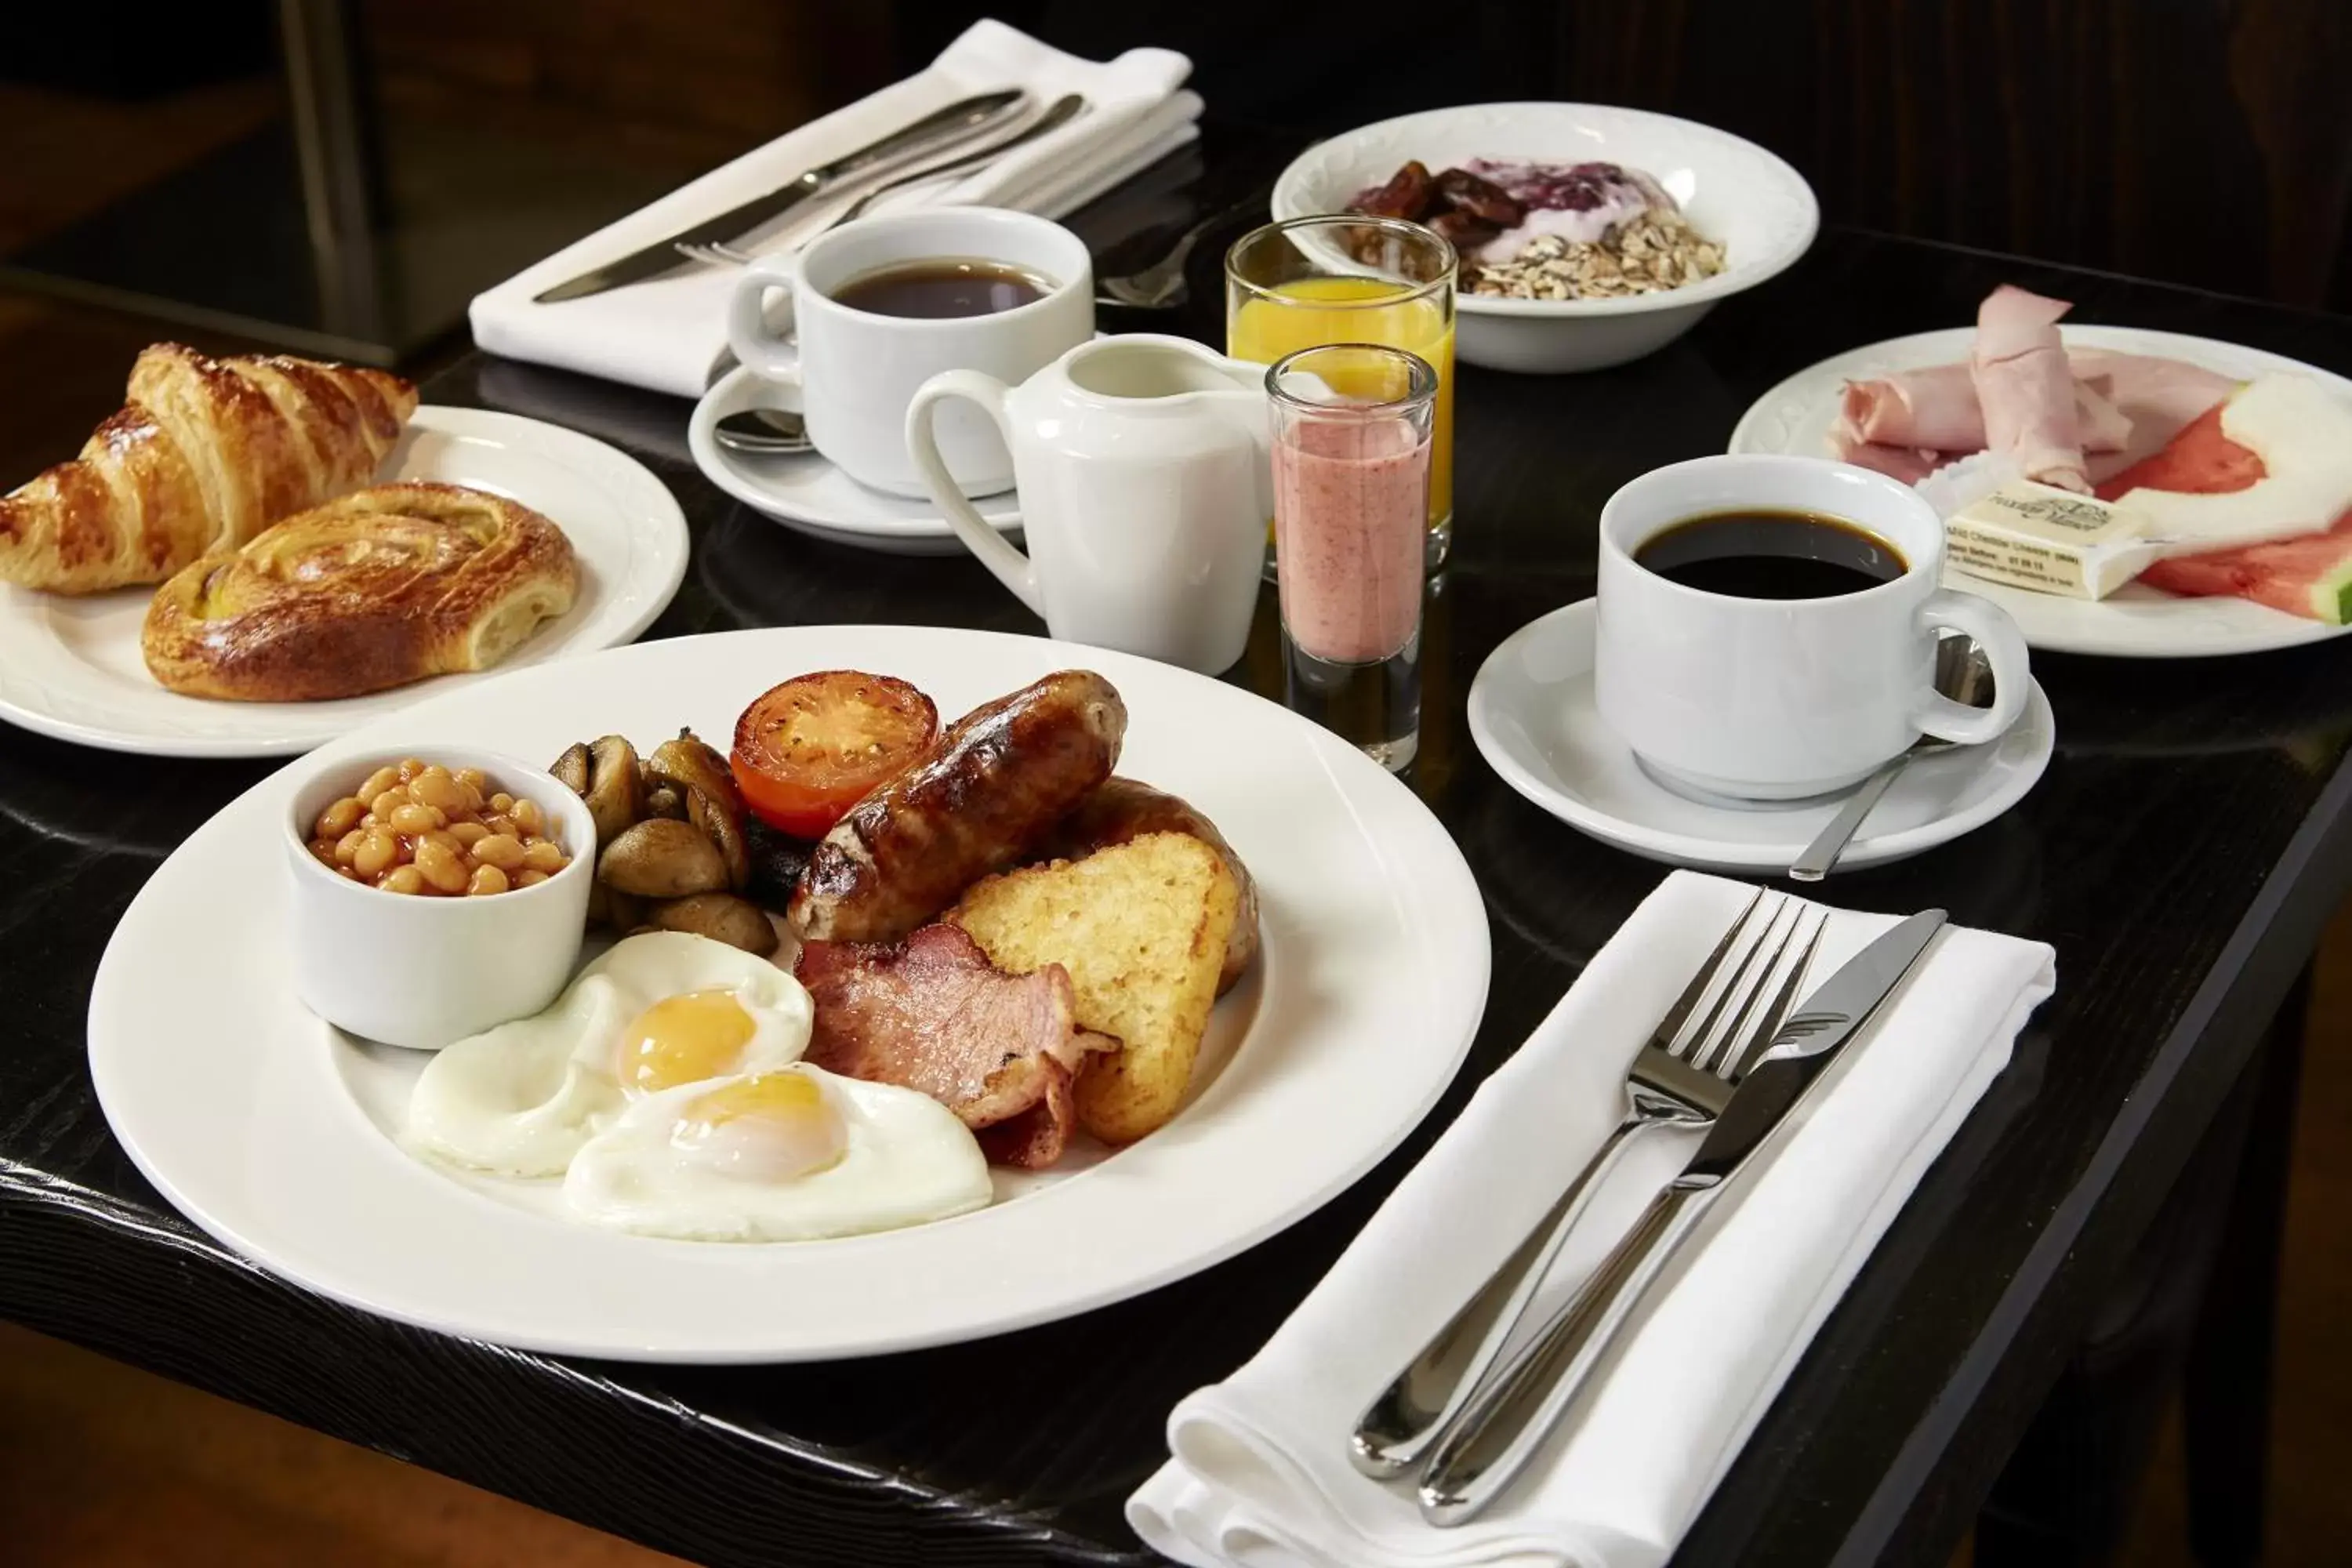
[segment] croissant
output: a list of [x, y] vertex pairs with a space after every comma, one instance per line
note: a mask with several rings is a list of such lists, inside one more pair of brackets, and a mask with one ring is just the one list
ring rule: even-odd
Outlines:
[[162, 581], [211, 551], [242, 544], [275, 521], [368, 483], [416, 405], [415, 385], [389, 373], [284, 356], [208, 357], [178, 343], [158, 343], [142, 352], [130, 376], [127, 405], [100, 426], [76, 459], [53, 467], [0, 500], [0, 581], [75, 595]]
[[141, 637], [147, 666], [162, 685], [186, 695], [244, 700], [309, 700], [362, 694], [446, 672], [486, 668], [500, 660], [546, 620], [571, 609], [581, 576], [571, 542], [547, 517], [502, 497], [447, 484], [412, 482], [370, 488], [284, 520], [238, 548], [207, 555], [177, 573], [155, 593]]

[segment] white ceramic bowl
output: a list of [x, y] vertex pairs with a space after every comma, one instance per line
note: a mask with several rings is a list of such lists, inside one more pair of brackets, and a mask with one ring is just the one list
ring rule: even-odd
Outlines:
[[[293, 765], [307, 771], [281, 827], [292, 884], [290, 933], [296, 993], [311, 1012], [351, 1034], [397, 1046], [433, 1049], [547, 1006], [568, 981], [581, 950], [593, 863], [594, 825], [584, 802], [549, 774], [500, 753], [470, 747], [423, 745]], [[564, 868], [533, 887], [485, 897], [422, 897], [388, 892], [344, 878], [322, 865], [308, 849], [309, 831], [326, 806], [353, 791], [377, 769], [412, 756], [452, 768], [480, 768], [496, 788], [536, 802], [559, 826], [558, 837], [572, 858]]]
[[1675, 198], [1698, 231], [1727, 245], [1727, 270], [1701, 283], [1652, 294], [1596, 300], [1529, 300], [1458, 294], [1457, 355], [1467, 363], [1499, 370], [1536, 373], [1583, 372], [1623, 363], [1654, 353], [1691, 329], [1717, 301], [1775, 277], [1804, 254], [1819, 227], [1818, 204], [1806, 180], [1781, 158], [1739, 137], [1675, 117], [1612, 106], [1551, 102], [1521, 102], [1461, 106], [1402, 116], [1342, 133], [1307, 149], [1285, 170], [1273, 188], [1272, 211], [1276, 220], [1342, 211], [1356, 192], [1385, 183], [1407, 160], [1418, 159], [1434, 172], [1480, 157], [1568, 163], [1603, 160], [1647, 171]]

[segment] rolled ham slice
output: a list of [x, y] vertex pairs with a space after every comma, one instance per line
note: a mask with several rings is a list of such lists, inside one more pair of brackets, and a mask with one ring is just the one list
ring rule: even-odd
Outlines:
[[2027, 478], [2086, 493], [2089, 489], [2075, 404], [2074, 377], [2057, 325], [2071, 305], [2004, 284], [1987, 298], [1980, 308], [1970, 367], [1984, 418], [1988, 448], [2009, 455]]
[[1906, 484], [1913, 484], [1960, 454], [1864, 440], [1842, 424], [1830, 432], [1829, 444], [1832, 454], [1840, 460], [1879, 472]]
[[2102, 385], [2106, 396], [2132, 426], [2134, 446], [2141, 445], [2144, 436], [2156, 436], [2147, 446], [2150, 452], [2167, 444], [2182, 429], [2226, 398], [2239, 384], [2233, 377], [2179, 360], [2100, 350], [2070, 351], [2069, 364], [2078, 382], [2092, 381]]
[[1840, 425], [1858, 441], [1957, 452], [1979, 449], [1985, 444], [1984, 425], [1970, 368], [1963, 363], [1901, 372], [1879, 378], [1846, 382], [1841, 409]]
[[[1976, 361], [1913, 369], [1847, 383], [1825, 445], [1839, 458], [1911, 483], [1991, 444], [1979, 380], [1984, 374], [2032, 396], [2048, 373], [2047, 353], [2067, 305], [2006, 286], [1986, 300], [1980, 317]], [[2179, 360], [2104, 350], [2081, 349], [2063, 352], [2072, 396], [2078, 472], [2095, 484], [2165, 447], [2179, 432], [2228, 397], [2238, 384], [2229, 376]], [[1979, 369], [1990, 341], [1996, 361], [2005, 349], [2043, 355], [2029, 364], [2008, 363]], [[2013, 446], [2006, 449], [2022, 464], [2027, 454]], [[1989, 341], [1983, 321], [1996, 317]]]
[[2112, 402], [2123, 412], [2129, 425], [2129, 439], [2119, 450], [2106, 451], [2086, 445], [2086, 471], [2095, 486], [2167, 447], [2179, 433], [2224, 401], [2241, 384], [2232, 377], [2175, 359], [2085, 349], [2069, 354], [2077, 378], [2094, 378], [2104, 384]]
[[[1839, 427], [1857, 441], [1954, 454], [1971, 453], [1988, 447], [1987, 430], [1971, 365], [1955, 363], [1845, 384]], [[2074, 391], [2078, 431], [2084, 451], [2121, 451], [2131, 437], [2132, 421], [2108, 395], [2106, 376], [2075, 377]]]

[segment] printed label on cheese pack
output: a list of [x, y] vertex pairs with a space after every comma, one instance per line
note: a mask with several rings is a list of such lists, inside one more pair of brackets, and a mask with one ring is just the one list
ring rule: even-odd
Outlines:
[[2136, 514], [2074, 492], [2029, 481], [2015, 481], [1957, 511], [1947, 522], [1948, 557], [1955, 567], [1974, 575], [2031, 590], [2088, 599], [2101, 598], [2127, 581], [2153, 559], [2154, 549], [2139, 542], [2144, 524]]

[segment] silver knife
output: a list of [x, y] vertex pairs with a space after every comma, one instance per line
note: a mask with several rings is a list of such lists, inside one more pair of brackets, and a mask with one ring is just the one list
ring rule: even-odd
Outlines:
[[688, 262], [677, 247], [726, 242], [776, 218], [802, 202], [887, 162], [947, 146], [1005, 117], [1027, 99], [1023, 89], [1004, 89], [971, 97], [936, 111], [842, 158], [805, 173], [782, 186], [534, 295], [535, 303], [554, 303], [589, 296], [661, 275]]
[[1649, 1289], [1726, 1184], [1798, 1103], [1823, 1070], [1859, 1033], [1913, 967], [1948, 916], [1932, 909], [1911, 916], [1873, 942], [1804, 1000], [1748, 1074], [1683, 1172], [1662, 1191], [1572, 1299], [1474, 1392], [1431, 1454], [1419, 1480], [1420, 1510], [1430, 1523], [1443, 1527], [1467, 1522], [1500, 1495], [1548, 1438]]

